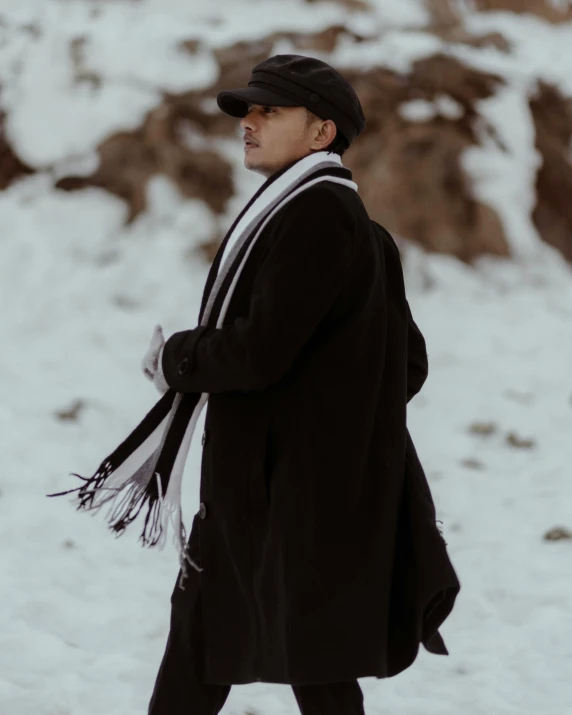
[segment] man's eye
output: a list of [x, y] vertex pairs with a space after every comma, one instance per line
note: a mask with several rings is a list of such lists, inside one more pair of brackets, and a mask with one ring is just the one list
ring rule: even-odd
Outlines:
[[[268, 106], [263, 106], [262, 108], [265, 113], [272, 112], [276, 113], [275, 112], [275, 108]], [[247, 111], [250, 112], [253, 108], [252, 104], [247, 106]]]

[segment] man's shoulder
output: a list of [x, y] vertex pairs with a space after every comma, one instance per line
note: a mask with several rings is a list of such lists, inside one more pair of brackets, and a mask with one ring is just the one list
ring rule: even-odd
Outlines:
[[308, 211], [326, 217], [338, 218], [342, 216], [352, 216], [355, 221], [356, 216], [364, 211], [363, 203], [355, 190], [349, 186], [329, 180], [323, 180], [305, 188], [289, 200], [284, 207], [287, 213], [306, 215]]

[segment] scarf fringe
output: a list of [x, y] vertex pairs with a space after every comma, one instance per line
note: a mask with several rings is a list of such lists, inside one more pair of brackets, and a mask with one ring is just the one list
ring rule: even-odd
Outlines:
[[143, 508], [148, 507], [142, 531], [138, 540], [146, 547], [164, 547], [169, 524], [171, 524], [173, 533], [173, 542], [178, 552], [181, 571], [180, 587], [184, 590], [183, 581], [188, 575], [187, 562], [199, 572], [203, 570], [189, 555], [187, 549], [187, 536], [179, 503], [175, 498], [168, 499], [162, 492], [160, 472], [152, 472], [152, 476], [145, 482], [136, 474], [118, 486], [104, 486], [113, 473], [113, 466], [107, 458], [91, 478], [74, 473], [69, 473], [85, 482], [77, 488], [47, 495], [51, 497], [77, 493], [73, 501], [77, 502], [77, 510], [92, 512], [95, 516], [105, 504], [111, 505], [105, 517], [111, 531], [118, 537], [122, 535], [129, 524], [136, 520]]

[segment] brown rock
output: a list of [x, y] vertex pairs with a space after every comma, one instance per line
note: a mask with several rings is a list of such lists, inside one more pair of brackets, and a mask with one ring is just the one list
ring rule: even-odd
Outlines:
[[567, 22], [572, 19], [572, 9], [567, 2], [567, 6], [555, 3], [550, 0], [473, 0], [474, 8], [481, 11], [504, 11], [516, 13], [525, 13], [532, 14], [551, 23]]
[[572, 139], [572, 100], [563, 97], [557, 89], [544, 83], [540, 83], [537, 94], [529, 103], [536, 129], [536, 147], [542, 157], [542, 164], [537, 174], [536, 183], [537, 202], [532, 215], [536, 227], [542, 239], [560, 251], [568, 261], [572, 261], [572, 203], [569, 199], [572, 195], [572, 164], [570, 150], [570, 143]]
[[494, 433], [497, 429], [497, 425], [493, 422], [474, 421], [469, 427], [469, 431], [473, 434], [484, 436], [488, 436]]
[[572, 539], [572, 531], [565, 527], [557, 526], [559, 527], [553, 527], [546, 532], [543, 536], [543, 540], [549, 541], [568, 540]]
[[465, 29], [462, 17], [459, 13], [458, 4], [452, 0], [426, 0], [426, 6], [429, 13], [430, 19], [427, 29], [438, 37], [447, 42], [466, 44], [478, 48], [490, 46], [507, 53], [510, 48], [510, 44], [502, 34], [497, 32], [487, 33], [483, 35], [474, 35]]
[[[466, 262], [483, 253], [508, 256], [509, 249], [500, 220], [491, 208], [480, 203], [473, 197], [470, 182], [460, 166], [459, 157], [463, 150], [478, 141], [473, 126], [476, 116], [475, 101], [490, 96], [502, 80], [498, 77], [469, 68], [452, 58], [441, 55], [416, 62], [410, 75], [400, 76], [385, 69], [377, 68], [363, 72], [354, 71], [344, 72], [359, 94], [367, 121], [366, 131], [344, 157], [344, 162], [354, 173], [363, 200], [372, 218], [383, 224], [393, 233], [416, 241], [432, 251], [451, 253]], [[402, 103], [414, 99], [433, 100], [441, 95], [448, 95], [462, 107], [462, 114], [457, 118], [438, 116], [423, 122], [411, 122], [401, 116], [399, 108]]]
[[512, 431], [507, 434], [506, 439], [507, 444], [513, 447], [526, 449], [530, 449], [534, 447], [536, 443], [534, 439], [530, 438], [523, 438], [518, 435], [513, 431]]
[[430, 16], [430, 29], [454, 26], [458, 25], [461, 21], [456, 4], [450, 0], [426, 0], [426, 7]]
[[99, 186], [124, 199], [129, 207], [127, 222], [132, 222], [146, 207], [145, 194], [148, 180], [155, 174], [160, 173], [170, 177], [186, 197], [203, 199], [213, 211], [221, 213], [233, 192], [232, 171], [227, 161], [213, 150], [196, 150], [186, 147], [177, 130], [177, 125], [184, 113], [179, 112], [176, 102], [167, 98], [162, 105], [150, 112], [141, 128], [132, 132], [115, 133], [98, 146], [100, 161], [98, 169], [90, 176], [85, 177], [71, 176], [63, 177], [56, 183], [56, 187], [65, 190], [75, 190], [88, 186]]

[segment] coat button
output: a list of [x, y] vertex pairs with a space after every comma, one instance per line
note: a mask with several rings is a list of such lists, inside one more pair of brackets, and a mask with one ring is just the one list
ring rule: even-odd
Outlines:
[[202, 445], [204, 446], [208, 438], [208, 434], [206, 428], [202, 436]]
[[178, 371], [178, 373], [182, 375], [183, 374], [187, 371], [188, 367], [188, 358], [184, 357], [179, 364]]
[[199, 513], [201, 519], [204, 519], [206, 516], [207, 512], [205, 504], [201, 502], [200, 504]]

